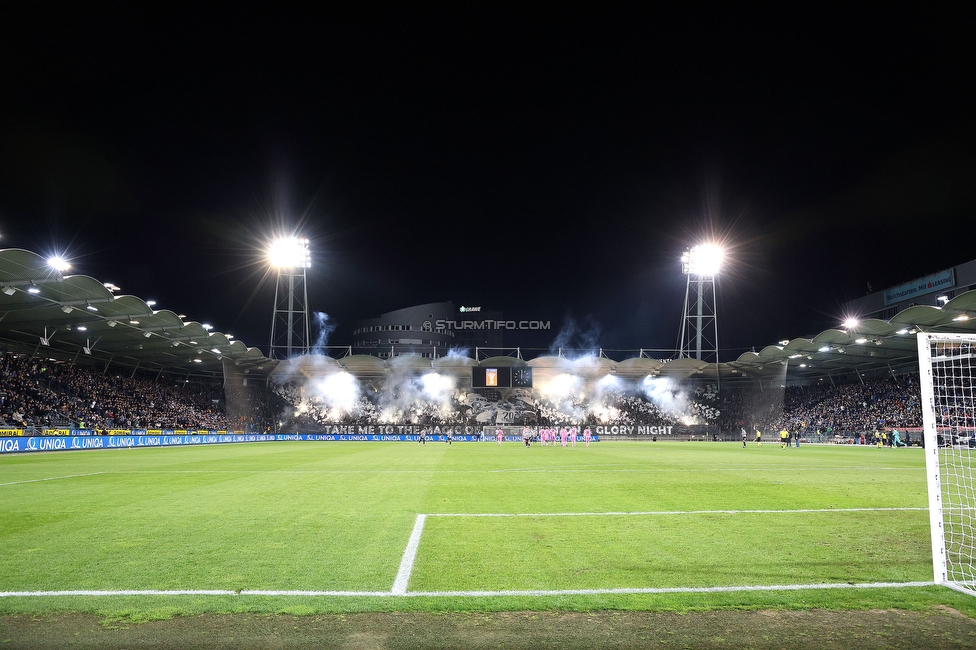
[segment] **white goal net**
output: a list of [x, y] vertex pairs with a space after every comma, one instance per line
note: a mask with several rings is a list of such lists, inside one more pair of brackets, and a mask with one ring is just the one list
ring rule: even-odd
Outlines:
[[976, 474], [976, 425], [974, 399], [974, 358], [976, 354], [976, 334], [933, 334], [919, 333], [918, 340], [927, 479], [935, 582], [976, 595]]

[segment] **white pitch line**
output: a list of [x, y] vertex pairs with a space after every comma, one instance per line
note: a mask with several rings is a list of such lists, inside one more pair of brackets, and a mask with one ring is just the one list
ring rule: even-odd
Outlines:
[[427, 517], [566, 517], [589, 516], [653, 516], [676, 515], [725, 514], [788, 514], [811, 513], [864, 512], [911, 511], [928, 511], [927, 507], [884, 507], [880, 508], [840, 508], [773, 510], [775, 509], [734, 510], [660, 511], [611, 512], [575, 512], [553, 513], [427, 513]]
[[[657, 473], [687, 473], [742, 472], [755, 472], [757, 467], [731, 468], [724, 468], [720, 470], [704, 469], [665, 468], [658, 469], [638, 467], [630, 469], [600, 469], [599, 465], [595, 466], [559, 468], [519, 468], [484, 470], [461, 470], [466, 472], [511, 473], [585, 473], [590, 472], [613, 473], [633, 473], [638, 472], [646, 474]], [[800, 468], [788, 467], [762, 467], [763, 471], [768, 473], [783, 472], [820, 471], [897, 471], [924, 472], [924, 467], [804, 467]]]
[[66, 479], [80, 477], [99, 475], [105, 474], [107, 472], [95, 472], [91, 473], [44, 478], [38, 479], [0, 483], [0, 487], [5, 486], [30, 483], [48, 481]]
[[411, 592], [403, 595], [414, 597], [478, 597], [519, 596], [538, 596], [642, 594], [697, 593], [713, 593], [763, 591], [792, 591], [812, 589], [864, 589], [918, 587], [934, 586], [935, 582], [906, 582], [902, 583], [837, 583], [794, 585], [775, 585], [708, 587], [621, 588], [613, 589], [544, 590], [461, 591], [441, 592]]
[[284, 597], [512, 597], [539, 596], [655, 594], [686, 593], [712, 593], [846, 589], [871, 589], [925, 587], [934, 586], [934, 581], [919, 582], [832, 583], [820, 584], [728, 586], [710, 587], [615, 588], [606, 589], [528, 590], [403, 592], [282, 590], [89, 590], [0, 592], [0, 598], [31, 597], [64, 597], [71, 596], [94, 597], [157, 596], [261, 596]]
[[391, 593], [397, 595], [405, 595], [419, 545], [425, 521], [426, 514], [418, 514], [416, 518], [414, 527], [403, 555], [399, 569], [392, 588]]

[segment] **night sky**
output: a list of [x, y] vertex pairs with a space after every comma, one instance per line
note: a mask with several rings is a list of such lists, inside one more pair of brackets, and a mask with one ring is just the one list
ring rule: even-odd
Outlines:
[[312, 240], [309, 303], [338, 325], [329, 343], [347, 344], [354, 321], [423, 302], [447, 301], [502, 311], [511, 319], [551, 320], [553, 330], [541, 337], [507, 337], [510, 345], [546, 347], [564, 323], [577, 323], [576, 343], [614, 349], [675, 347], [685, 289], [678, 258], [685, 248], [709, 236], [724, 240], [733, 259], [718, 283], [721, 358], [835, 326], [845, 300], [976, 258], [975, 11], [920, 4], [824, 9], [790, 4], [780, 13], [731, 7], [663, 12], [545, 7], [371, 6], [287, 14], [271, 6], [249, 13], [241, 7], [150, 12], [139, 3], [103, 11], [79, 5], [0, 9], [0, 246], [67, 254], [76, 273], [87, 274], [267, 350], [274, 287], [260, 254], [269, 233], [299, 230]]

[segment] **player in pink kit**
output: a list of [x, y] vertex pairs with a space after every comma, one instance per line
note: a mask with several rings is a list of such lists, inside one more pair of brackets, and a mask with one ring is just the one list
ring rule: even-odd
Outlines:
[[496, 430], [496, 437], [497, 443], [500, 447], [501, 443], [502, 445], [504, 433], [502, 429], [500, 428]]
[[566, 428], [562, 427], [559, 432], [561, 445], [563, 447], [567, 447], [568, 432]]
[[584, 430], [583, 435], [585, 446], [589, 447], [591, 440], [591, 431], [589, 427], [586, 427]]
[[542, 446], [548, 446], [548, 430], [544, 428], [540, 428], [540, 439]]
[[577, 441], [578, 434], [577, 433], [577, 429], [575, 426], [570, 428], [570, 440], [571, 446], [575, 448]]

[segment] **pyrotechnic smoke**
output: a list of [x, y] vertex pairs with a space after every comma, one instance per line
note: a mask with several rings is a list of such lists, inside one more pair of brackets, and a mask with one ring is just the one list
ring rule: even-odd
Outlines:
[[666, 413], [682, 419], [687, 424], [691, 424], [692, 415], [690, 412], [688, 395], [678, 384], [669, 378], [648, 376], [641, 382], [640, 387], [649, 400]]
[[361, 392], [358, 380], [348, 372], [343, 371], [330, 374], [322, 379], [311, 383], [311, 388], [313, 392], [331, 412], [337, 415], [342, 415], [354, 412], [358, 409]]
[[543, 402], [549, 403], [545, 408], [546, 414], [551, 418], [568, 422], [578, 422], [582, 420], [585, 412], [581, 405], [584, 382], [581, 377], [571, 374], [563, 373], [553, 377], [550, 381], [540, 384], [538, 388]]
[[[582, 350], [589, 351], [599, 347], [599, 338], [601, 331], [601, 326], [590, 316], [586, 316], [582, 328], [571, 315], [566, 315], [563, 326], [557, 334], [550, 347], [550, 354], [554, 355], [562, 351], [563, 355], [572, 358], [574, 351]], [[584, 356], [593, 352], [582, 352]]]
[[381, 422], [405, 422], [416, 423], [422, 420], [425, 414], [435, 413], [448, 414], [452, 409], [451, 402], [455, 388], [455, 381], [452, 377], [431, 371], [418, 375], [415, 364], [417, 359], [416, 355], [403, 355], [390, 360], [390, 373], [378, 397]]
[[313, 312], [313, 321], [315, 325], [315, 334], [316, 338], [312, 347], [313, 353], [320, 354], [324, 354], [324, 349], [327, 344], [329, 337], [336, 327], [336, 323], [331, 321], [327, 313], [321, 312]]
[[625, 389], [624, 382], [614, 375], [606, 375], [593, 383], [592, 395], [589, 401], [589, 413], [596, 421], [606, 423], [616, 421], [620, 416], [620, 410], [609, 403], [615, 398], [614, 393], [622, 393]]

